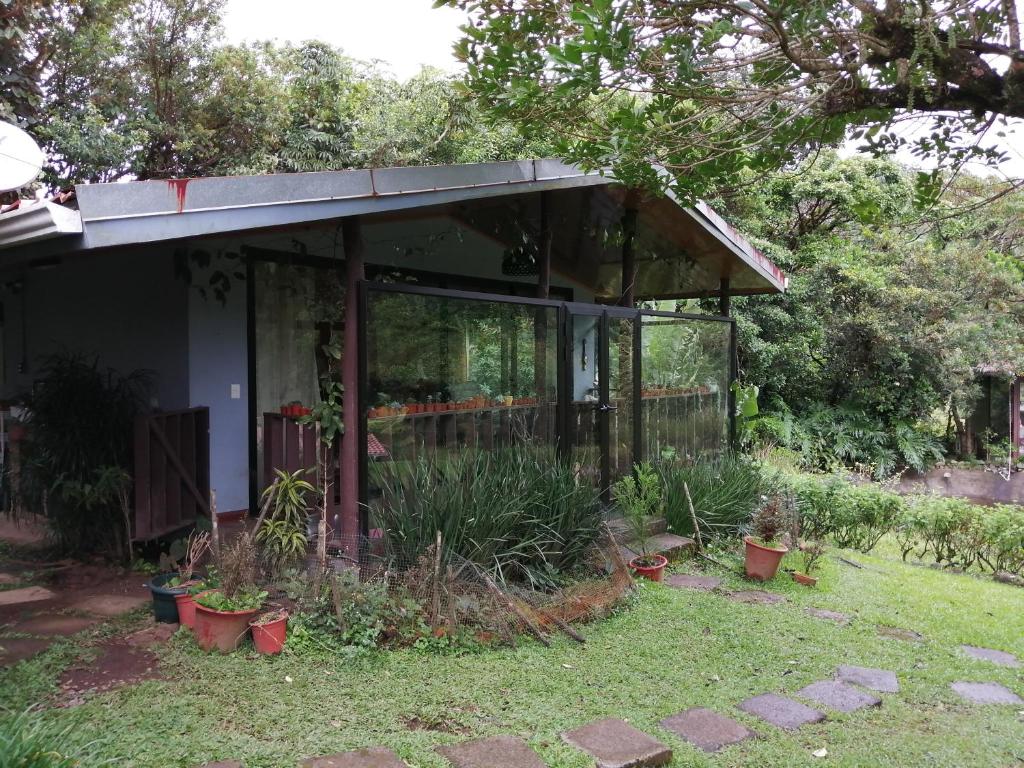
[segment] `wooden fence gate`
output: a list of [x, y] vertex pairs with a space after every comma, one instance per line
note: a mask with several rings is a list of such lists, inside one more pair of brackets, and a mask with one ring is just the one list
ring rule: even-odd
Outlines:
[[136, 418], [134, 446], [134, 523], [133, 540], [140, 541], [156, 538], [193, 524], [200, 513], [209, 517], [210, 478], [209, 467], [209, 408], [201, 407], [181, 410], [141, 415]]

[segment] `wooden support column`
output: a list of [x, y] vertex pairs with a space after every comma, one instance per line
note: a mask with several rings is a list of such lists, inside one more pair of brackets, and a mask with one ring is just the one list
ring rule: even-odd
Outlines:
[[635, 291], [636, 273], [634, 243], [636, 233], [638, 212], [634, 195], [628, 195], [622, 220], [623, 238], [622, 249], [620, 305], [631, 308], [635, 306]]
[[730, 279], [724, 276], [720, 281], [719, 302], [719, 314], [724, 317], [730, 316], [730, 301], [731, 297], [730, 290]]
[[[535, 334], [534, 353], [534, 373], [535, 383], [534, 388], [541, 407], [538, 413], [539, 422], [535, 430], [539, 435], [546, 435], [548, 427], [546, 422], [548, 411], [546, 405], [550, 394], [547, 390], [547, 339], [548, 333], [547, 308], [538, 307], [535, 313], [534, 330]], [[550, 197], [548, 191], [540, 194], [540, 229], [537, 254], [538, 274], [537, 297], [541, 299], [550, 299], [550, 275], [552, 240], [552, 233], [550, 223]]]
[[344, 336], [342, 368], [344, 432], [341, 438], [340, 456], [341, 496], [341, 527], [346, 547], [353, 545], [360, 530], [360, 449], [360, 434], [359, 393], [362, 385], [359, 379], [360, 336], [358, 302], [359, 284], [364, 278], [364, 246], [360, 223], [356, 216], [342, 219], [342, 232], [345, 261]]

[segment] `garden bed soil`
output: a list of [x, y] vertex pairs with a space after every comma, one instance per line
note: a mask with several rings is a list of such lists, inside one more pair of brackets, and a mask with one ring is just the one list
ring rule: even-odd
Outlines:
[[95, 648], [99, 655], [93, 660], [76, 663], [67, 669], [61, 677], [59, 684], [58, 706], [68, 707], [82, 703], [85, 695], [119, 688], [144, 681], [163, 678], [158, 668], [159, 658], [154, 652], [131, 645], [124, 637], [109, 641]]

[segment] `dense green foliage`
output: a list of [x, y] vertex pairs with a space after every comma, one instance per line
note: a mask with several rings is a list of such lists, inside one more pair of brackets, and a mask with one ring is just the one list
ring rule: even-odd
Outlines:
[[727, 201], [735, 222], [759, 243], [790, 277], [789, 290], [783, 295], [736, 300], [741, 378], [760, 387], [760, 416], [744, 429], [760, 441], [780, 444], [798, 452], [805, 467], [826, 470], [861, 464], [880, 478], [904, 467], [924, 469], [946, 452], [969, 454], [971, 447], [967, 419], [979, 391], [976, 382], [978, 366], [1004, 362], [1011, 371], [1024, 365], [1020, 328], [1024, 322], [1024, 282], [1021, 278], [1023, 194], [1007, 194], [989, 207], [964, 213], [964, 208], [1008, 189], [997, 183], [966, 179], [956, 182], [933, 215], [923, 218], [917, 206], [911, 175], [889, 161], [838, 158], [825, 153], [816, 163], [750, 182], [750, 186]]
[[59, 731], [46, 723], [38, 713], [26, 710], [15, 715], [0, 714], [0, 768], [75, 768], [88, 765], [108, 765], [109, 761], [98, 761], [92, 749], [73, 747], [69, 733], [71, 726]]
[[729, 536], [738, 534], [749, 522], [762, 497], [773, 491], [770, 477], [760, 470], [758, 465], [745, 457], [730, 453], [717, 459], [700, 461], [690, 464], [663, 462], [658, 467], [665, 493], [665, 515], [671, 530], [680, 535], [694, 535], [693, 523], [684, 487], [688, 488], [698, 523], [704, 535]]
[[126, 506], [130, 484], [127, 472], [131, 465], [130, 449], [135, 417], [145, 405], [149, 378], [141, 371], [124, 376], [74, 354], [62, 354], [47, 360], [28, 402], [29, 439], [24, 443], [22, 465], [14, 490], [22, 508], [43, 511], [51, 522], [50, 526], [60, 548], [66, 552], [119, 554], [127, 551]]
[[885, 535], [893, 533], [904, 557], [926, 558], [946, 566], [1024, 573], [1024, 508], [1017, 505], [981, 506], [958, 498], [923, 495], [904, 496], [873, 484], [854, 485], [840, 476], [786, 475], [785, 482], [796, 495], [800, 512], [802, 533], [809, 538], [830, 538], [838, 545], [866, 552], [872, 550]]
[[[89, 0], [85, 7], [65, 0], [15, 3], [18, 7], [46, 6], [32, 13], [25, 48], [46, 41], [43, 60], [19, 68], [25, 90], [0, 97], [0, 111], [14, 112], [26, 119], [51, 158], [44, 180], [52, 187], [133, 177], [138, 179], [324, 170], [385, 165], [434, 164], [517, 158], [550, 152], [550, 143], [525, 139], [511, 122], [487, 119], [449, 76], [429, 69], [402, 83], [380, 68], [350, 59], [328, 44], [313, 41], [291, 46], [262, 43], [231, 45], [222, 42], [222, 0]], [[4, 51], [24, 60], [28, 52]]]
[[[840, 0], [740, 3], [710, 0], [686, 3], [640, 0], [624, 3], [612, 0], [509, 2], [505, 0], [437, 0], [471, 12], [457, 50], [467, 66], [469, 87], [494, 114], [518, 118], [533, 130], [560, 136], [566, 156], [594, 167], [612, 167], [617, 177], [632, 185], [660, 187], [667, 183], [684, 196], [704, 197], [740, 180], [746, 171], [772, 171], [807, 151], [838, 144], [851, 133], [880, 154], [902, 147], [951, 167], [974, 157], [996, 162], [1002, 157], [985, 135], [999, 117], [1024, 117], [1024, 72], [1016, 61], [1022, 58], [1016, 3], [952, 0], [928, 3], [894, 0], [882, 4]], [[934, 196], [940, 174], [922, 173], [920, 189]], [[893, 129], [913, 117], [923, 124], [916, 133]], [[987, 54], [1001, 52], [998, 63]]]
[[409, 464], [395, 462], [372, 467], [375, 482], [381, 489], [381, 502], [374, 511], [389, 543], [404, 562], [410, 564], [434, 546], [440, 532], [444, 557], [461, 556], [479, 565], [502, 580], [544, 586], [557, 584], [562, 575], [581, 565], [600, 532], [602, 514], [597, 490], [589, 484], [579, 482], [571, 465], [551, 449], [517, 446], [487, 451], [463, 450], [446, 457], [422, 458]]

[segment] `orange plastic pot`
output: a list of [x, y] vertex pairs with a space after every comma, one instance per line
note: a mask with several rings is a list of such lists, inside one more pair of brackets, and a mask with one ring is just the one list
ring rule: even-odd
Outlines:
[[232, 611], [215, 611], [195, 602], [195, 617], [194, 630], [198, 644], [205, 651], [216, 649], [223, 653], [228, 653], [236, 649], [248, 632], [251, 620], [258, 614], [260, 610]]
[[656, 561], [656, 565], [642, 565], [638, 563], [639, 560], [648, 558], [639, 557], [632, 559], [629, 564], [631, 568], [636, 575], [654, 582], [660, 582], [663, 580], [664, 570], [667, 565], [668, 561], [664, 556], [659, 555], [649, 556], [649, 559]]
[[178, 612], [179, 623], [190, 628], [194, 628], [195, 624], [196, 606], [194, 600], [195, 596], [187, 592], [180, 594], [175, 594], [174, 597]]
[[286, 639], [288, 614], [284, 611], [279, 619], [264, 624], [250, 622], [254, 646], [259, 653], [269, 655], [277, 654], [281, 652]]
[[745, 571], [748, 578], [759, 581], [769, 581], [775, 577], [782, 559], [789, 549], [785, 546], [773, 547], [764, 546], [754, 541], [752, 537], [746, 535], [744, 539], [745, 547]]

